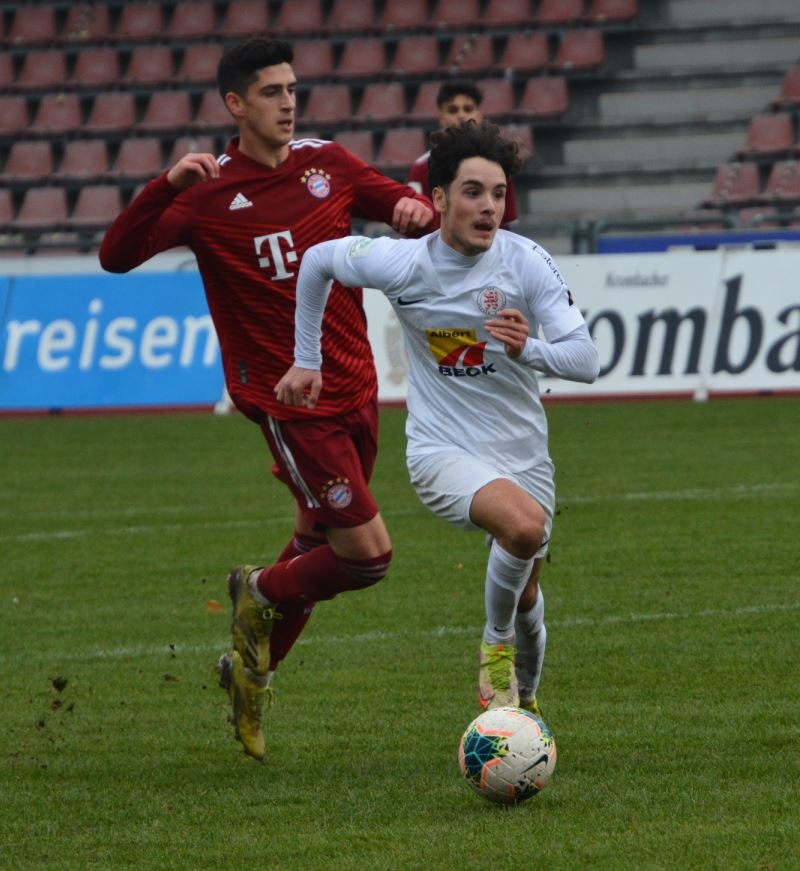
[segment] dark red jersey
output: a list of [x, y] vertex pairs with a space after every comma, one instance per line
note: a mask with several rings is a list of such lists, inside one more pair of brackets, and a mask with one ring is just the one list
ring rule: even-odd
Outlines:
[[293, 362], [295, 291], [297, 275], [304, 252], [318, 242], [350, 235], [353, 216], [390, 224], [397, 199], [416, 196], [410, 188], [386, 177], [332, 141], [301, 139], [290, 142], [288, 159], [275, 169], [243, 156], [234, 137], [220, 161], [220, 179], [204, 181], [178, 193], [166, 180], [166, 174], [149, 183], [110, 227], [99, 251], [102, 267], [113, 272], [127, 272], [159, 252], [181, 245], [191, 248], [197, 259], [211, 313], [220, 342], [226, 383], [234, 402], [253, 418], [263, 411], [279, 419], [333, 415], [359, 408], [376, 397], [377, 381], [360, 290], [334, 285], [323, 322], [323, 392], [314, 411], [284, 405], [276, 400], [272, 388]]

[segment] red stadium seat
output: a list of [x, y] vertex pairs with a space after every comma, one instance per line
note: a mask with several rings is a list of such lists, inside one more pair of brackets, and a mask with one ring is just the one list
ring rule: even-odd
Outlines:
[[280, 4], [274, 31], [281, 34], [291, 37], [299, 34], [308, 36], [320, 33], [323, 28], [323, 17], [321, 0], [293, 0]]
[[386, 0], [381, 21], [381, 29], [388, 33], [395, 31], [420, 30], [429, 28], [431, 24], [428, 14], [427, 0]]
[[775, 229], [781, 226], [780, 214], [777, 208], [773, 206], [754, 206], [737, 210], [736, 216], [739, 227], [746, 229]]
[[0, 94], [0, 134], [7, 135], [13, 135], [20, 132], [26, 128], [29, 122], [29, 115], [28, 102], [24, 96]]
[[464, 34], [456, 37], [452, 42], [443, 67], [443, 71], [453, 75], [468, 75], [488, 73], [494, 65], [494, 51], [492, 38], [487, 35]]
[[350, 38], [346, 43], [336, 71], [337, 75], [341, 77], [374, 77], [383, 71], [386, 65], [384, 42], [380, 37]]
[[0, 88], [7, 89], [14, 83], [16, 76], [13, 57], [11, 53], [6, 51], [0, 51]]
[[222, 99], [219, 90], [206, 90], [202, 96], [195, 116], [191, 124], [192, 129], [202, 129], [231, 128], [232, 133], [235, 126], [233, 118]]
[[628, 22], [635, 20], [639, 16], [638, 0], [590, 0], [590, 5], [586, 18], [589, 22], [598, 24]]
[[116, 49], [106, 46], [85, 46], [77, 55], [75, 63], [70, 80], [70, 84], [87, 86], [98, 85], [110, 85], [119, 81], [121, 77], [119, 58]]
[[480, 19], [480, 0], [437, 0], [430, 18], [433, 25], [439, 28], [459, 30], [465, 28], [473, 27]]
[[437, 37], [429, 35], [409, 36], [400, 40], [392, 62], [392, 66], [396, 75], [431, 75], [440, 69], [440, 41]]
[[783, 108], [790, 109], [800, 106], [800, 64], [789, 68], [785, 73], [781, 85], [780, 93], [778, 98], [772, 102], [772, 106], [779, 109]]
[[510, 81], [500, 78], [479, 80], [478, 85], [484, 95], [480, 108], [483, 115], [496, 121], [502, 117], [511, 115], [514, 111], [514, 101], [513, 88]]
[[163, 35], [164, 25], [164, 18], [161, 3], [153, 2], [135, 2], [122, 4], [121, 13], [113, 34], [115, 38], [128, 41], [145, 41]]
[[11, 225], [14, 215], [14, 211], [12, 198], [10, 189], [4, 188], [0, 188], [0, 225]]
[[482, 21], [486, 27], [530, 27], [534, 21], [531, 0], [489, 0], [482, 16]]
[[523, 160], [527, 160], [534, 156], [535, 152], [534, 139], [532, 130], [530, 126], [525, 124], [510, 124], [501, 126], [501, 131], [504, 137], [517, 142], [520, 147], [520, 155]]
[[753, 162], [727, 162], [717, 168], [710, 196], [701, 204], [705, 206], [720, 207], [730, 204], [742, 204], [752, 202], [756, 199], [760, 191], [759, 169], [757, 164]]
[[128, 84], [167, 84], [172, 80], [174, 73], [174, 62], [171, 49], [164, 45], [137, 45], [132, 52], [131, 57], [123, 80]]
[[[267, 0], [232, 0], [228, 4], [220, 28], [221, 33], [227, 37], [248, 37], [253, 35], [266, 33], [269, 29], [269, 13]], [[294, 5], [295, 0], [291, 1], [288, 5]]]
[[166, 131], [185, 127], [190, 123], [192, 115], [190, 97], [186, 91], [156, 91], [151, 94], [143, 118], [136, 124], [137, 128], [143, 131]]
[[404, 116], [406, 111], [406, 102], [403, 84], [399, 82], [371, 82], [366, 87], [352, 119], [361, 122], [387, 122]]
[[566, 80], [561, 76], [545, 77], [539, 76], [530, 78], [527, 82], [520, 100], [519, 109], [521, 115], [536, 117], [557, 117], [563, 115], [568, 111], [569, 103]]
[[165, 164], [165, 168], [170, 168], [176, 164], [180, 158], [189, 153], [210, 153], [217, 157], [220, 152], [215, 142], [214, 137], [208, 134], [199, 133], [196, 135], [186, 135], [177, 137], [172, 143], [171, 152]]
[[67, 80], [67, 68], [65, 54], [59, 49], [42, 49], [28, 51], [25, 55], [16, 83], [19, 88], [51, 88], [62, 85]]
[[293, 42], [294, 55], [293, 70], [301, 81], [308, 79], [325, 78], [331, 76], [333, 72], [333, 57], [332, 44], [329, 40], [317, 39], [304, 39]]
[[56, 178], [71, 179], [83, 179], [104, 176], [108, 171], [109, 166], [108, 147], [104, 139], [97, 138], [85, 140], [71, 140], [66, 143], [60, 165], [54, 174]]
[[356, 3], [351, 0], [334, 0], [326, 24], [326, 29], [335, 32], [361, 32], [371, 30], [374, 25], [374, 10], [372, 0], [360, 0]]
[[584, 9], [584, 0], [540, 0], [535, 22], [540, 26], [563, 25], [574, 25], [582, 20]]
[[122, 141], [115, 163], [111, 170], [111, 175], [129, 178], [144, 178], [148, 180], [159, 174], [164, 167], [164, 160], [162, 155], [161, 140], [156, 137], [142, 137], [140, 138], [130, 138]]
[[373, 133], [369, 130], [365, 130], [351, 131], [346, 130], [337, 132], [334, 136], [334, 141], [369, 164], [374, 161], [374, 152]]
[[514, 33], [510, 35], [495, 69], [499, 72], [507, 70], [529, 73], [543, 70], [548, 64], [550, 50], [547, 35], [541, 31], [524, 31]]
[[7, 42], [14, 44], [47, 43], [55, 41], [58, 35], [56, 21], [55, 4], [42, 4], [40, 5], [18, 6], [7, 34]]
[[587, 29], [585, 30], [567, 30], [561, 36], [555, 58], [550, 65], [552, 69], [563, 72], [589, 70], [597, 70], [605, 64], [605, 48], [603, 34], [599, 29]]
[[69, 217], [69, 223], [74, 226], [93, 226], [105, 228], [115, 219], [122, 209], [122, 198], [119, 186], [114, 184], [84, 185], [79, 190], [76, 202], [72, 212]]
[[134, 95], [130, 92], [101, 92], [95, 97], [87, 120], [83, 126], [84, 131], [94, 133], [106, 133], [130, 130], [136, 122], [136, 109]]
[[349, 87], [344, 84], [328, 84], [314, 87], [311, 90], [300, 120], [314, 124], [322, 122], [341, 122], [350, 118], [351, 108], [351, 97]]
[[764, 202], [800, 201], [800, 160], [789, 159], [776, 161], [771, 167], [761, 198]]
[[387, 131], [379, 148], [376, 162], [379, 167], [390, 169], [401, 169], [408, 170], [412, 162], [421, 154], [427, 150], [427, 141], [425, 129], [416, 128], [392, 128]]
[[3, 171], [4, 179], [15, 181], [32, 181], [46, 179], [53, 172], [53, 150], [50, 141], [38, 141], [16, 140], [11, 145]]
[[211, 37], [216, 34], [216, 16], [214, 4], [211, 0], [183, 0], [183, 2], [177, 2], [165, 33], [172, 39], [183, 40], [199, 40]]
[[107, 3], [99, 2], [90, 3], [70, 3], [62, 30], [62, 38], [69, 42], [83, 42], [104, 40], [110, 36], [111, 32], [109, 11]]
[[82, 111], [79, 96], [73, 93], [48, 93], [42, 97], [34, 118], [29, 127], [30, 130], [43, 133], [67, 133], [75, 130], [80, 127], [82, 120]]
[[764, 113], [753, 116], [749, 123], [744, 147], [737, 152], [739, 157], [765, 155], [778, 155], [790, 152], [794, 144], [793, 119], [790, 113], [778, 113], [772, 114]]
[[437, 119], [439, 111], [437, 103], [437, 97], [441, 84], [439, 81], [427, 81], [422, 84], [417, 92], [407, 117], [410, 121], [419, 122], [433, 121]]
[[187, 45], [176, 76], [179, 81], [204, 84], [215, 83], [218, 65], [224, 47], [218, 43], [194, 42]]
[[18, 213], [12, 222], [12, 226], [22, 229], [31, 229], [59, 225], [66, 221], [68, 212], [66, 191], [63, 187], [51, 186], [29, 187], [25, 193]]

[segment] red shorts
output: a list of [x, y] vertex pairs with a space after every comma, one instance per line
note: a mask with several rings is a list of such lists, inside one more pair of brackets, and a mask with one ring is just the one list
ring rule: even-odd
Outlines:
[[309, 523], [318, 529], [356, 527], [371, 520], [380, 510], [368, 487], [374, 467], [377, 453], [378, 411], [377, 401], [337, 417], [281, 421], [267, 416], [260, 425], [275, 460], [273, 472], [294, 494], [298, 507]]

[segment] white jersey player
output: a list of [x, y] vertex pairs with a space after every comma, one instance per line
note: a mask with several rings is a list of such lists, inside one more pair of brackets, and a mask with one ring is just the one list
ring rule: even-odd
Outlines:
[[555, 500], [553, 464], [549, 457], [546, 416], [539, 397], [538, 373], [591, 383], [598, 375], [598, 356], [583, 318], [551, 257], [540, 247], [524, 237], [500, 229], [507, 181], [519, 165], [515, 145], [501, 138], [495, 126], [486, 122], [445, 129], [433, 136], [430, 166], [434, 205], [441, 214], [441, 230], [419, 240], [350, 237], [316, 245], [304, 255], [297, 286], [295, 364], [278, 383], [275, 394], [286, 404], [314, 407], [322, 390], [325, 364], [320, 351], [320, 330], [330, 282], [380, 288], [392, 305], [403, 328], [409, 365], [407, 439], [407, 461], [411, 480], [422, 502], [441, 518], [465, 528], [486, 530], [492, 541], [485, 581], [486, 620], [480, 651], [478, 699], [483, 707], [521, 706], [539, 713], [536, 697], [546, 641], [539, 573], [551, 531]]

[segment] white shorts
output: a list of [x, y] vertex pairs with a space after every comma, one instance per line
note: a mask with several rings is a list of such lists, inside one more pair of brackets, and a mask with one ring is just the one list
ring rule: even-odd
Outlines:
[[446, 521], [463, 529], [474, 530], [479, 528], [470, 520], [470, 510], [472, 499], [477, 491], [494, 479], [507, 479], [513, 481], [540, 504], [546, 515], [544, 542], [534, 557], [539, 558], [545, 555], [551, 533], [555, 504], [554, 464], [548, 459], [530, 468], [517, 472], [502, 471], [457, 447], [433, 453], [406, 457], [411, 482], [421, 502], [436, 515]]

